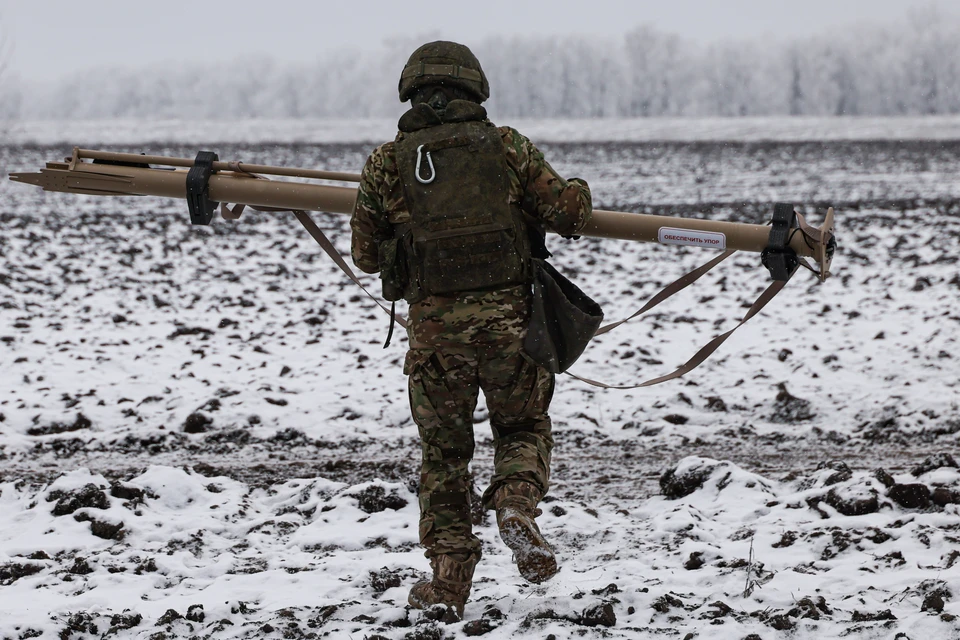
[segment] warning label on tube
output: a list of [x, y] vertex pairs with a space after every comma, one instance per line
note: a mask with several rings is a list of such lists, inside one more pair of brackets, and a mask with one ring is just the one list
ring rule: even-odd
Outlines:
[[692, 246], [725, 250], [726, 246], [726, 239], [724, 233], [698, 231], [666, 227], [660, 227], [658, 235], [658, 239], [661, 244], [666, 244]]

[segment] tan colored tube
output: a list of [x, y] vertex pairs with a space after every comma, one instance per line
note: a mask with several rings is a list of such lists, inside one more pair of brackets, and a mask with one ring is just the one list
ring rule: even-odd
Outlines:
[[[77, 149], [70, 163], [50, 163], [39, 173], [18, 173], [10, 175], [11, 180], [40, 186], [46, 190], [99, 195], [147, 195], [184, 199], [187, 170], [130, 167], [84, 162], [80, 158], [172, 165], [190, 167], [194, 161], [186, 159], [111, 153]], [[582, 234], [586, 236], [668, 244], [695, 244], [709, 248], [760, 252], [768, 245], [770, 227], [762, 225], [596, 210]], [[210, 177], [209, 194], [212, 201], [282, 209], [298, 209], [348, 214], [353, 212], [357, 193], [356, 188], [257, 179], [228, 168], [238, 169], [237, 163], [214, 163], [214, 168], [225, 167]], [[306, 170], [242, 164], [243, 171], [300, 177], [354, 176]], [[800, 256], [815, 257], [815, 249], [804, 240], [803, 234], [797, 233], [791, 238], [790, 247]]]
[[[756, 252], [762, 251], [768, 245], [770, 226], [729, 222], [598, 210], [594, 210], [593, 216], [581, 235], [607, 238], [657, 243], [661, 241], [659, 235], [663, 228], [688, 230], [723, 234], [725, 238], [725, 248]], [[797, 246], [791, 245], [799, 255], [813, 256], [812, 251], [798, 238], [793, 238], [801, 244]], [[712, 245], [702, 245], [710, 249]]]
[[[99, 195], [122, 195], [155, 196], [185, 199], [187, 171], [81, 163], [70, 170], [68, 163], [50, 163], [39, 174], [21, 173], [10, 175], [11, 180], [40, 186], [46, 190]], [[223, 172], [210, 176], [209, 193], [211, 200], [235, 204], [240, 203], [253, 206], [322, 211], [337, 213], [352, 213], [357, 193], [355, 188], [265, 180], [259, 180], [241, 173]]]
[[[239, 162], [225, 162], [219, 161], [211, 164], [215, 171], [235, 171], [269, 175], [352, 182], [360, 182], [360, 174], [314, 170], [295, 168], [250, 164]], [[73, 158], [74, 163], [80, 159], [91, 159], [105, 161], [139, 163], [176, 167], [191, 168], [194, 164], [194, 159], [184, 158], [100, 151], [75, 148]]]

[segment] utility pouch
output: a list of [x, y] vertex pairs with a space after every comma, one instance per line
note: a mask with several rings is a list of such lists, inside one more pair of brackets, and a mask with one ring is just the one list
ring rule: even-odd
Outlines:
[[533, 361], [552, 373], [562, 373], [575, 363], [595, 334], [603, 319], [602, 307], [544, 260], [535, 260], [535, 271], [531, 309], [531, 316], [523, 348]]
[[383, 297], [389, 301], [397, 301], [403, 299], [408, 280], [405, 256], [403, 255], [402, 240], [398, 238], [392, 238], [378, 244], [378, 263]]
[[531, 219], [525, 219], [528, 238], [532, 258], [539, 260], [545, 260], [550, 258], [553, 254], [546, 248], [546, 231], [542, 224], [535, 220]]

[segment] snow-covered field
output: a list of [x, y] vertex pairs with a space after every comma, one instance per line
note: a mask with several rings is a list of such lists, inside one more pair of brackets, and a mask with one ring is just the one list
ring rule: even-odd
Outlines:
[[[475, 513], [485, 552], [464, 624], [441, 625], [405, 608], [406, 591], [428, 566], [416, 544], [417, 439], [407, 408], [400, 339], [384, 352], [386, 318], [317, 249], [289, 215], [246, 214], [242, 221], [192, 229], [182, 201], [71, 197], [0, 182], [0, 637], [126, 637], [537, 638], [895, 638], [960, 638], [960, 474], [955, 461], [959, 431], [960, 143], [936, 134], [781, 136], [784, 124], [728, 142], [683, 142], [656, 135], [606, 143], [543, 144], [560, 171], [587, 178], [604, 208], [764, 222], [776, 200], [793, 200], [817, 224], [827, 203], [837, 205], [840, 246], [832, 279], [820, 286], [804, 272], [762, 313], [684, 380], [640, 391], [599, 391], [561, 377], [553, 407], [557, 443], [553, 482], [540, 525], [556, 544], [564, 570], [548, 585], [528, 586], [517, 575], [490, 515]], [[650, 314], [598, 339], [574, 370], [589, 377], [624, 384], [667, 372], [736, 320], [768, 281], [756, 255], [741, 254]], [[611, 320], [629, 314], [662, 285], [711, 257], [699, 250], [586, 239], [573, 243], [553, 238], [554, 262], [601, 302]], [[221, 158], [358, 171], [377, 127], [317, 144], [287, 144], [246, 124], [225, 134], [196, 130], [196, 140], [245, 140], [216, 146]], [[123, 145], [116, 148], [192, 157], [197, 148], [130, 126], [79, 135], [35, 134], [42, 144], [0, 146], [0, 168], [27, 171], [68, 153], [70, 143]], [[476, 415], [478, 491], [491, 473], [489, 429], [483, 404]], [[345, 217], [315, 215], [345, 254], [349, 245]], [[690, 130], [715, 126], [693, 120]]]
[[[872, 117], [801, 117], [685, 118], [513, 119], [510, 124], [538, 142], [649, 142], [653, 141], [714, 142], [881, 140], [960, 140], [960, 115]], [[388, 118], [358, 120], [318, 119], [264, 119], [234, 121], [226, 120], [210, 121], [183, 119], [155, 120], [64, 120], [16, 121], [0, 126], [10, 144], [51, 145], [112, 145], [171, 142], [317, 144], [379, 142], [394, 138], [397, 120]]]

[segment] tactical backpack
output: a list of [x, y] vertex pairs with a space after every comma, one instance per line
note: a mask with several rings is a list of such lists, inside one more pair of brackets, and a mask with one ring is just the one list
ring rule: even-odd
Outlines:
[[408, 113], [420, 117], [407, 118], [429, 126], [405, 131], [403, 126], [395, 144], [396, 159], [406, 203], [411, 215], [411, 221], [397, 226], [395, 239], [380, 245], [380, 259], [385, 297], [390, 300], [403, 298], [412, 303], [430, 295], [454, 295], [462, 292], [498, 289], [531, 282], [533, 275], [530, 245], [523, 216], [518, 205], [511, 205], [509, 199], [510, 186], [503, 141], [497, 128], [486, 119], [476, 119], [478, 114], [486, 115], [481, 106], [454, 100], [442, 120], [428, 105], [418, 105]]

